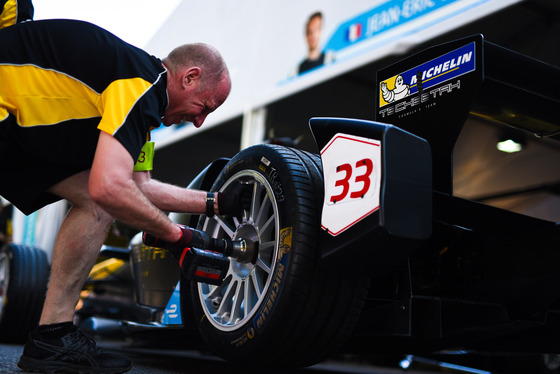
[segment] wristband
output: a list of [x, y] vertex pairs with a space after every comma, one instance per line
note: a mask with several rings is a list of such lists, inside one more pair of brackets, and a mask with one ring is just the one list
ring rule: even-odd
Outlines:
[[214, 193], [210, 192], [207, 193], [206, 202], [206, 216], [210, 218], [214, 216], [214, 211], [215, 197]]

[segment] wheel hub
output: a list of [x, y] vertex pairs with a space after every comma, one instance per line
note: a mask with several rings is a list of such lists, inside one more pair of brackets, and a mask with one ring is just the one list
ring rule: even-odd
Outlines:
[[247, 248], [248, 253], [244, 257], [252, 260], [248, 261], [239, 261], [235, 260], [231, 262], [231, 267], [233, 271], [238, 277], [243, 279], [249, 276], [255, 267], [255, 263], [258, 256], [258, 250], [259, 236], [256, 228], [248, 221], [244, 221], [235, 231], [233, 239], [243, 239], [249, 243], [254, 243], [257, 245], [248, 245]]

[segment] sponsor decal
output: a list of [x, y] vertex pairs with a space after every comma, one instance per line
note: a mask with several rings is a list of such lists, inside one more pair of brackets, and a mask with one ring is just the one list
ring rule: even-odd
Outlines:
[[167, 325], [174, 325], [182, 324], [182, 321], [180, 309], [180, 283], [178, 282], [175, 287], [171, 297], [168, 302], [166, 307], [164, 313], [162, 320], [162, 324]]
[[280, 233], [279, 244], [279, 249], [278, 260], [281, 261], [284, 255], [288, 253], [290, 251], [292, 243], [292, 229], [290, 226], [289, 228], [282, 229]]
[[245, 334], [242, 335], [238, 338], [232, 341], [231, 344], [235, 346], [236, 347], [238, 347], [242, 345], [252, 339], [253, 339], [255, 335], [255, 331], [253, 327], [252, 327], [247, 330]]
[[379, 108], [381, 108], [389, 104], [420, 92], [426, 91], [430, 88], [475, 70], [475, 44], [474, 42], [446, 54], [394, 76], [380, 82]]
[[275, 196], [277, 201], [280, 202], [285, 200], [283, 188], [282, 184], [280, 180], [278, 171], [275, 167], [271, 166], [271, 161], [263, 157], [260, 160], [261, 164], [258, 165], [259, 170], [265, 175], [268, 176], [269, 181], [273, 192]]
[[283, 187], [281, 182], [279, 179], [279, 174], [277, 170], [273, 167], [271, 166], [268, 172], [269, 182], [270, 180], [271, 187], [275, 195], [277, 201], [280, 202], [284, 201], [285, 199], [283, 191]]
[[264, 165], [268, 166], [270, 165], [270, 161], [264, 157], [263, 158], [262, 156], [261, 161]]
[[269, 288], [267, 297], [262, 304], [260, 309], [255, 316], [253, 321], [255, 328], [259, 331], [261, 331], [272, 311], [283, 284], [289, 258], [290, 257], [285, 255], [291, 250], [292, 240], [292, 227], [281, 229], [279, 239], [279, 246], [278, 257], [276, 266], [272, 281]]
[[[379, 87], [379, 115], [383, 118], [411, 109], [421, 109], [420, 103], [425, 108], [435, 105], [435, 100], [444, 94], [459, 90], [461, 86], [461, 81], [458, 77], [476, 70], [475, 55], [475, 43], [473, 42], [462, 47], [389, 78], [381, 81]], [[408, 111], [407, 115], [415, 113]]]
[[412, 96], [409, 98], [399, 102], [393, 106], [389, 106], [379, 110], [380, 118], [385, 118], [390, 116], [396, 114], [401, 118], [414, 114], [418, 111], [432, 107], [437, 104], [436, 99], [447, 93], [455, 92], [461, 89], [461, 81], [457, 80], [456, 82], [448, 83], [418, 95]]
[[144, 244], [141, 244], [136, 251], [132, 251], [135, 261], [140, 262], [145, 262], [162, 260], [167, 258], [171, 256], [168, 250], [155, 247], [148, 246]]

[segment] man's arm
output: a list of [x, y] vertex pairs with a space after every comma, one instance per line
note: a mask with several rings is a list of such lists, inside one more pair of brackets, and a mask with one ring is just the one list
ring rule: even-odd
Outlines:
[[[186, 213], [206, 213], [206, 200], [207, 192], [199, 190], [188, 189], [181, 187], [165, 183], [152, 179], [146, 170], [141, 172], [134, 172], [133, 178], [140, 189], [151, 202], [158, 208], [164, 211], [168, 211]], [[214, 212], [218, 213], [218, 202], [217, 197], [214, 206]]]
[[[167, 241], [173, 242], [179, 240], [182, 234], [180, 228], [169, 219], [141, 190], [133, 177], [134, 160], [124, 146], [112, 136], [102, 131], [100, 134], [96, 152], [91, 170], [89, 182], [89, 193], [94, 202], [100, 206], [114, 218], [128, 225], [150, 233]], [[166, 204], [157, 204], [163, 206]]]

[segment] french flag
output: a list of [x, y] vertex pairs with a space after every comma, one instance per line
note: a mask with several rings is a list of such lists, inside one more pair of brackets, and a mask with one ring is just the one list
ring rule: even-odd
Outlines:
[[348, 35], [347, 37], [350, 42], [354, 42], [362, 36], [362, 24], [360, 23], [356, 23], [349, 26], [348, 31]]

